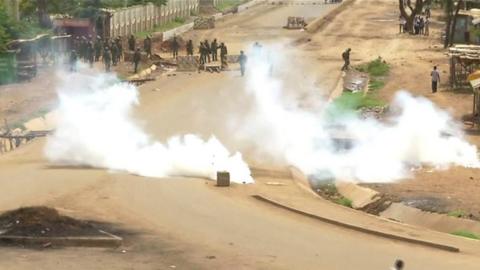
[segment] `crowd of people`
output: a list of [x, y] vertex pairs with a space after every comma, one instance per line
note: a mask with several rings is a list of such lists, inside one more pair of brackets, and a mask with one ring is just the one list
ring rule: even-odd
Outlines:
[[[73, 41], [73, 47], [70, 53], [70, 70], [75, 72], [78, 59], [88, 63], [92, 67], [95, 62], [103, 61], [106, 72], [110, 71], [112, 65], [117, 66], [120, 62], [124, 60], [124, 55], [125, 51], [123, 46], [124, 42], [123, 38], [119, 36], [112, 39], [102, 39], [99, 35], [95, 39], [91, 35], [87, 36], [76, 36]], [[132, 61], [135, 67], [134, 72], [136, 73], [138, 69], [138, 65], [141, 59], [141, 53], [140, 48], [137, 48], [137, 42], [135, 36], [131, 35], [128, 39], [128, 51], [133, 53]], [[143, 42], [143, 49], [149, 58], [152, 53], [152, 40], [150, 36], [147, 36]]]
[[423, 35], [428, 36], [429, 34], [430, 14], [430, 8], [428, 7], [427, 6], [421, 15], [414, 16], [412, 24], [409, 28], [408, 24], [407, 19], [401, 15], [399, 17], [399, 33], [411, 33], [415, 35]]
[[[124, 39], [120, 36], [110, 39], [103, 39], [98, 35], [95, 39], [90, 35], [88, 36], [76, 36], [73, 41], [72, 48], [70, 55], [70, 71], [76, 71], [78, 60], [88, 63], [92, 68], [95, 62], [102, 61], [107, 72], [110, 72], [112, 66], [117, 66], [120, 62], [124, 61], [124, 55], [127, 50], [131, 55], [130, 59], [133, 65], [133, 72], [137, 74], [139, 65], [142, 59], [142, 51], [149, 59], [152, 55], [152, 39], [148, 35], [143, 41], [143, 48], [139, 48], [136, 38], [133, 34], [126, 39], [127, 48], [124, 50]], [[227, 61], [228, 49], [224, 42], [218, 42], [216, 38], [210, 42], [208, 39], [201, 41], [198, 47], [198, 52], [200, 59], [200, 67], [208, 63], [220, 61], [222, 68], [227, 66]], [[170, 44], [173, 58], [177, 59], [181, 46], [177, 37], [173, 37]], [[194, 56], [194, 45], [192, 40], [188, 40], [185, 46], [187, 56]], [[241, 66], [245, 67], [246, 56], [241, 56]]]

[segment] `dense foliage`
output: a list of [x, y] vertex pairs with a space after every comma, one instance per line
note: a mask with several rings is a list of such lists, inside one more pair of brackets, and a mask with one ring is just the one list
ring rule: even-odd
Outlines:
[[3, 5], [1, 1], [0, 3], [0, 51], [4, 50], [7, 43], [9, 41], [12, 39], [18, 38], [21, 31], [21, 29], [20, 24], [17, 23], [10, 17], [6, 11], [5, 7]]

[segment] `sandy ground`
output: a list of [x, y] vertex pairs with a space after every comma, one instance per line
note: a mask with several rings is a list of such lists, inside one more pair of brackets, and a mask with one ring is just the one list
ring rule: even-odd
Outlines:
[[[111, 223], [110, 230], [125, 237], [125, 245], [118, 249], [71, 249], [33, 250], [0, 248], [0, 269], [167, 269], [236, 269], [387, 269], [397, 257], [404, 258], [411, 269], [477, 269], [480, 261], [475, 251], [477, 244], [467, 240], [456, 240], [458, 245], [468, 247], [466, 252], [453, 254], [374, 237], [330, 226], [262, 205], [247, 196], [262, 189], [260, 185], [237, 186], [224, 190], [213, 187], [211, 182], [200, 179], [175, 178], [158, 180], [111, 172], [105, 170], [51, 166], [44, 158], [42, 152], [44, 140], [38, 140], [0, 158], [0, 211], [27, 205], [48, 205], [78, 218], [93, 219]], [[340, 73], [340, 54], [347, 46], [353, 49], [353, 64], [368, 61], [380, 55], [393, 64], [392, 79], [383, 91], [387, 99], [402, 85], [417, 94], [428, 95], [430, 61], [427, 54], [442, 63], [441, 52], [427, 52], [426, 48], [438, 42], [432, 39], [396, 35], [396, 1], [358, 0], [352, 7], [342, 13], [322, 31], [311, 37], [312, 41], [288, 48], [298, 52], [292, 61], [305, 62], [307, 76], [320, 86], [319, 93], [326, 94], [335, 87]], [[146, 130], [159, 140], [186, 132], [194, 132], [206, 137], [214, 133], [232, 150], [242, 150], [251, 164], [266, 166], [265, 161], [250, 158], [249, 154], [256, 150], [250, 145], [243, 145], [225, 128], [226, 116], [245, 111], [240, 90], [245, 84], [236, 69], [222, 74], [183, 73], [173, 77], [161, 76], [155, 82], [144, 84], [140, 89], [141, 106], [135, 111], [135, 117], [141, 119]], [[255, 41], [267, 42], [289, 38], [293, 40], [305, 38], [306, 33], [299, 31], [278, 30], [284, 24], [286, 14], [313, 11], [311, 6], [261, 7], [250, 10], [246, 14], [228, 19], [215, 30], [201, 32], [194, 38], [220, 37], [229, 43], [232, 50], [238, 50]], [[456, 183], [451, 183], [459, 176], [469, 176], [466, 169], [455, 169], [437, 174], [449, 176], [442, 179], [447, 194]], [[454, 93], [442, 92], [432, 98], [442, 106], [448, 106], [449, 95], [456, 97]], [[421, 183], [435, 182], [438, 177], [426, 173], [413, 180]], [[423, 61], [410, 57], [412, 51], [422, 52]], [[463, 99], [457, 98], [456, 110], [461, 110]], [[375, 14], [366, 8], [375, 6]], [[407, 68], [413, 64], [417, 69]], [[465, 196], [460, 192], [455, 196]]]

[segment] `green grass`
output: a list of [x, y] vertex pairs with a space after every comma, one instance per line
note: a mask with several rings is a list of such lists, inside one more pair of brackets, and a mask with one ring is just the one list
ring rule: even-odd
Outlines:
[[451, 211], [447, 213], [447, 216], [455, 217], [460, 218], [465, 216], [467, 214], [464, 211], [460, 210], [453, 210], [455, 211]]
[[219, 3], [216, 7], [216, 9], [222, 12], [232, 8], [245, 2], [245, 0], [224, 0], [223, 2]]
[[384, 87], [385, 83], [383, 80], [380, 80], [376, 78], [372, 78], [369, 82], [368, 88], [369, 92], [372, 92], [377, 91]]
[[390, 70], [390, 66], [380, 57], [378, 57], [378, 58], [368, 63], [361, 65], [360, 65], [355, 68], [359, 71], [367, 73], [372, 77], [377, 77], [386, 76]]
[[335, 200], [336, 203], [346, 207], [352, 208], [352, 200], [349, 199], [342, 196], [342, 197]]
[[145, 38], [149, 35], [151, 35], [156, 32], [164, 32], [183, 25], [184, 23], [185, 25], [186, 20], [185, 18], [177, 17], [172, 21], [168, 22], [165, 24], [155, 26], [154, 29], [148, 31], [144, 31], [136, 33], [136, 37], [141, 39]]
[[372, 107], [383, 106], [386, 104], [380, 100], [372, 94], [368, 94], [366, 95], [362, 92], [358, 92], [354, 93], [350, 92], [343, 92], [341, 96], [337, 98], [332, 102], [332, 106], [340, 112], [345, 111], [355, 111], [361, 108], [366, 107]]
[[461, 230], [450, 233], [453, 235], [459, 236], [467, 238], [479, 240], [480, 238], [480, 236], [477, 235], [469, 231], [464, 230]]

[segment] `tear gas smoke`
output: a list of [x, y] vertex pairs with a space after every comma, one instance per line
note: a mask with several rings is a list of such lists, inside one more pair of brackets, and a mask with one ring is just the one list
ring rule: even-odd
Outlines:
[[[253, 97], [257, 106], [239, 132], [246, 141], [253, 138], [259, 149], [264, 151], [260, 154], [281, 157], [286, 164], [294, 165], [307, 174], [321, 177], [332, 175], [337, 179], [348, 181], [385, 182], [401, 179], [409, 176], [413, 167], [425, 165], [437, 168], [445, 168], [451, 165], [471, 167], [480, 167], [480, 163], [476, 146], [469, 144], [464, 138], [460, 127], [448, 113], [438, 108], [426, 98], [416, 97], [404, 91], [398, 91], [390, 107], [390, 111], [397, 112], [383, 123], [372, 119], [361, 119], [354, 114], [334, 117], [329, 117], [327, 112], [332, 110], [332, 106], [322, 102], [308, 109], [301, 107], [299, 103], [292, 99], [285, 100], [283, 84], [293, 81], [300, 83], [303, 79], [295, 75], [295, 69], [282, 70], [281, 67], [289, 67], [288, 63], [276, 63], [274, 75], [280, 74], [280, 77], [272, 76], [272, 59], [283, 60], [279, 54], [272, 57], [273, 52], [284, 51], [274, 47], [268, 49], [270, 55], [265, 53], [265, 49], [254, 48], [249, 54], [246, 92]], [[337, 143], [339, 137], [347, 138], [351, 145], [348, 149], [339, 150]]]
[[192, 134], [170, 138], [165, 145], [150, 138], [135, 122], [130, 115], [134, 106], [138, 105], [138, 93], [136, 88], [130, 84], [119, 82], [117, 78], [112, 75], [91, 75], [80, 73], [61, 74], [65, 79], [58, 90], [59, 102], [58, 113], [59, 117], [56, 129], [53, 135], [49, 137], [45, 151], [47, 158], [56, 164], [85, 165], [123, 171], [148, 177], [187, 176], [204, 177], [216, 180], [216, 171], [229, 171], [232, 182], [249, 183], [253, 182], [248, 166], [243, 160], [240, 153], [231, 154], [213, 135], [207, 142]]

